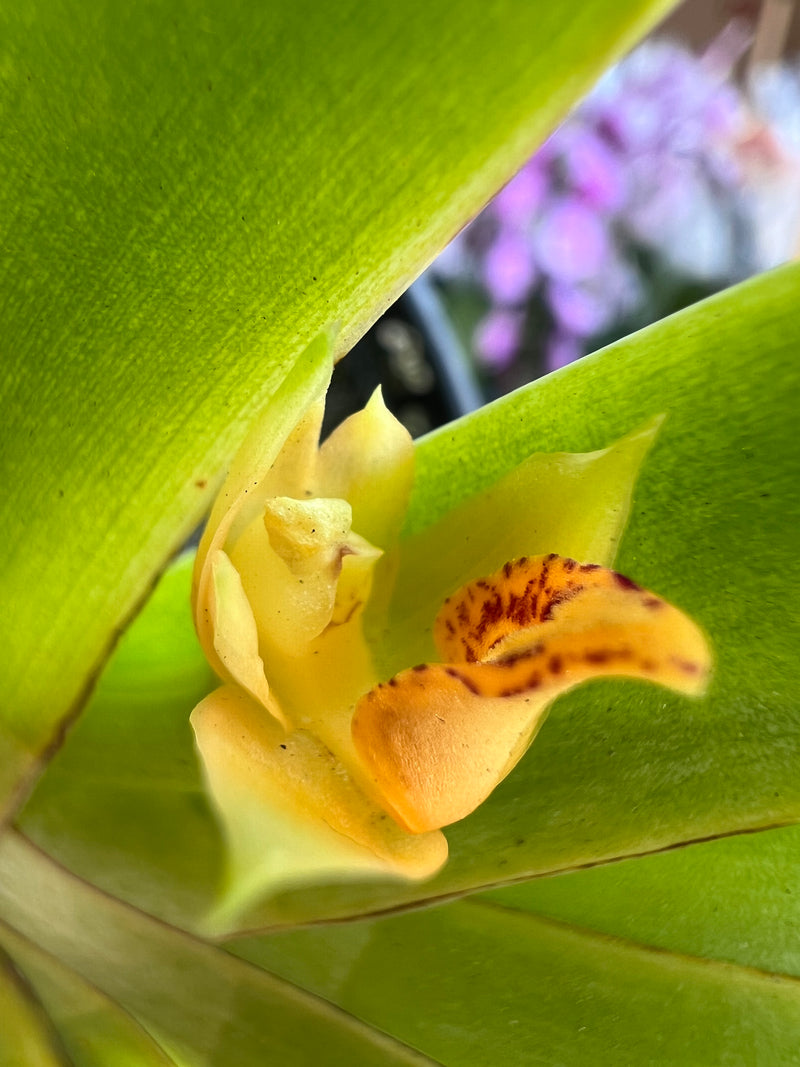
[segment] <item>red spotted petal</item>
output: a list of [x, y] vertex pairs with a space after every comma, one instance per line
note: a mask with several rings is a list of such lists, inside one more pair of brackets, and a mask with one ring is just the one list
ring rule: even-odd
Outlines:
[[706, 639], [697, 626], [676, 608], [614, 571], [552, 555], [514, 561], [493, 575], [469, 584], [446, 602], [435, 623], [436, 644], [450, 663], [423, 665], [403, 672], [364, 696], [357, 705], [352, 727], [354, 742], [376, 792], [404, 826], [417, 832], [454, 823], [474, 810], [517, 763], [537, 732], [553, 699], [584, 680], [611, 675], [649, 679], [692, 696], [704, 691], [712, 661]]

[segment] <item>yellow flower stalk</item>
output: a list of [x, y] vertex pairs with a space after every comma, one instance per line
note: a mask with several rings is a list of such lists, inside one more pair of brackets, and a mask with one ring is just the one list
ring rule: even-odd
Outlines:
[[[550, 544], [551, 551], [506, 562], [488, 575], [464, 573], [456, 584], [445, 581], [442, 610], [431, 620], [436, 657], [387, 674], [385, 666], [408, 640], [387, 609], [399, 571], [406, 599], [415, 584], [399, 538], [413, 482], [414, 450], [407, 433], [386, 410], [379, 393], [320, 445], [319, 438], [330, 360], [325, 339], [307, 351], [299, 387], [275, 398], [241, 450], [216, 503], [196, 559], [194, 590], [195, 623], [207, 657], [224, 684], [194, 709], [192, 723], [211, 796], [228, 840], [231, 871], [225, 908], [239, 912], [265, 893], [303, 882], [379, 875], [423, 880], [446, 862], [447, 844], [441, 828], [466, 816], [483, 802], [525, 753], [556, 696], [585, 680], [608, 674], [646, 678], [690, 695], [703, 691], [710, 667], [709, 647], [697, 626], [674, 607], [603, 565], [608, 559], [573, 560], [565, 554], [575, 545]], [[544, 498], [567, 479], [572, 488], [616, 464], [622, 472], [619, 492], [595, 507], [606, 542], [601, 554], [610, 557], [625, 521], [634, 474], [654, 432], [652, 427], [603, 452], [587, 457], [544, 457], [535, 472]], [[367, 607], [382, 615], [381, 626], [365, 626]]]

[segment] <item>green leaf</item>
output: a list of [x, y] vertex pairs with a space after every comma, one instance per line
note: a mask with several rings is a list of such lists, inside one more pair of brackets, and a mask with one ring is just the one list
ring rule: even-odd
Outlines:
[[800, 976], [800, 944], [795, 932], [800, 928], [800, 829], [799, 825], [724, 838], [589, 869], [532, 881], [487, 893], [486, 897], [508, 907], [517, 908], [682, 954], [724, 960], [763, 970]]
[[[64, 1052], [64, 1059], [57, 1061], [73, 1067], [168, 1067], [176, 1062], [154, 1043], [152, 1039], [122, 1010], [72, 972], [4, 926], [0, 926], [0, 944], [4, 945], [33, 987]], [[22, 1057], [23, 1046], [5, 1026], [0, 1032], [0, 1059], [4, 1050], [10, 1050], [17, 1064], [36, 1064], [35, 1058]]]
[[604, 68], [670, 7], [668, 0], [591, 0], [534, 5], [508, 0], [453, 6], [441, 0], [375, 6], [364, 0], [328, 5], [312, 0], [148, 0], [124, 10], [110, 0], [33, 1], [0, 9], [0, 210], [7, 221], [0, 280], [3, 295], [2, 352], [4, 596], [0, 690], [4, 695], [0, 747], [0, 795], [7, 806], [22, 795], [64, 718], [77, 714], [91, 677], [157, 573], [204, 513], [221, 470], [255, 415], [314, 335], [339, 320], [342, 353], [513, 172]]
[[795, 1065], [800, 1024], [800, 982], [741, 967], [659, 951], [475, 899], [395, 917], [288, 933], [235, 944], [235, 952], [337, 1003], [361, 1019], [420, 1048], [438, 1062], [468, 1067], [490, 1064], [646, 1064], [650, 1067], [763, 1064], [777, 1067]]
[[78, 881], [12, 831], [0, 838], [0, 907], [9, 925], [89, 982], [105, 992], [133, 1016], [175, 1060], [195, 1066], [261, 1067], [265, 1062], [300, 1067], [323, 1060], [332, 1067], [423, 1067], [430, 1061], [403, 1044], [359, 1022], [330, 1004], [217, 949], [168, 927]]
[[54, 856], [107, 891], [125, 897], [173, 922], [184, 922], [187, 915], [198, 919], [210, 909], [223, 867], [222, 843], [205, 797], [188, 717], [194, 705], [218, 684], [208, 666], [193, 629], [189, 607], [193, 553], [182, 555], [166, 572], [141, 614], [120, 642], [87, 709], [44, 775], [26, 808], [22, 820], [27, 831]]

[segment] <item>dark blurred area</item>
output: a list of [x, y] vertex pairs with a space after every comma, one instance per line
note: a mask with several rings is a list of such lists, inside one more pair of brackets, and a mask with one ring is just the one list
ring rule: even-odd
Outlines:
[[470, 360], [452, 326], [442, 300], [429, 280], [424, 276], [416, 282], [378, 321], [336, 367], [327, 400], [323, 437], [349, 415], [363, 407], [375, 389], [381, 387], [385, 403], [413, 437], [417, 437], [481, 405], [485, 401], [471, 368]]

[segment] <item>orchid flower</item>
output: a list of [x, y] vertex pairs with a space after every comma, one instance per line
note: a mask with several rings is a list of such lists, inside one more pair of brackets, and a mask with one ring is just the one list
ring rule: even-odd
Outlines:
[[[690, 695], [703, 691], [711, 659], [705, 638], [690, 618], [595, 559], [575, 561], [555, 542], [548, 553], [511, 560], [492, 573], [449, 577], [443, 561], [443, 604], [432, 625], [438, 660], [387, 671], [386, 664], [408, 643], [415, 616], [392, 625], [393, 588], [422, 589], [435, 559], [412, 575], [399, 538], [412, 488], [415, 448], [378, 394], [319, 445], [330, 359], [324, 338], [307, 352], [307, 380], [290, 405], [278, 394], [245, 443], [216, 502], [196, 559], [194, 595], [195, 623], [207, 657], [225, 684], [195, 707], [192, 721], [208, 787], [228, 840], [231, 870], [226, 908], [241, 910], [261, 894], [303, 881], [382, 874], [418, 880], [432, 876], [447, 860], [447, 844], [441, 828], [470, 814], [512, 769], [528, 748], [555, 697], [582, 681], [607, 674], [646, 678]], [[608, 556], [625, 520], [631, 480], [655, 430], [628, 439], [622, 450], [628, 471], [618, 504], [594, 508], [608, 527], [601, 555]], [[585, 456], [557, 457], [553, 476], [567, 485], [587, 463]], [[517, 504], [534, 515], [537, 500]]]

